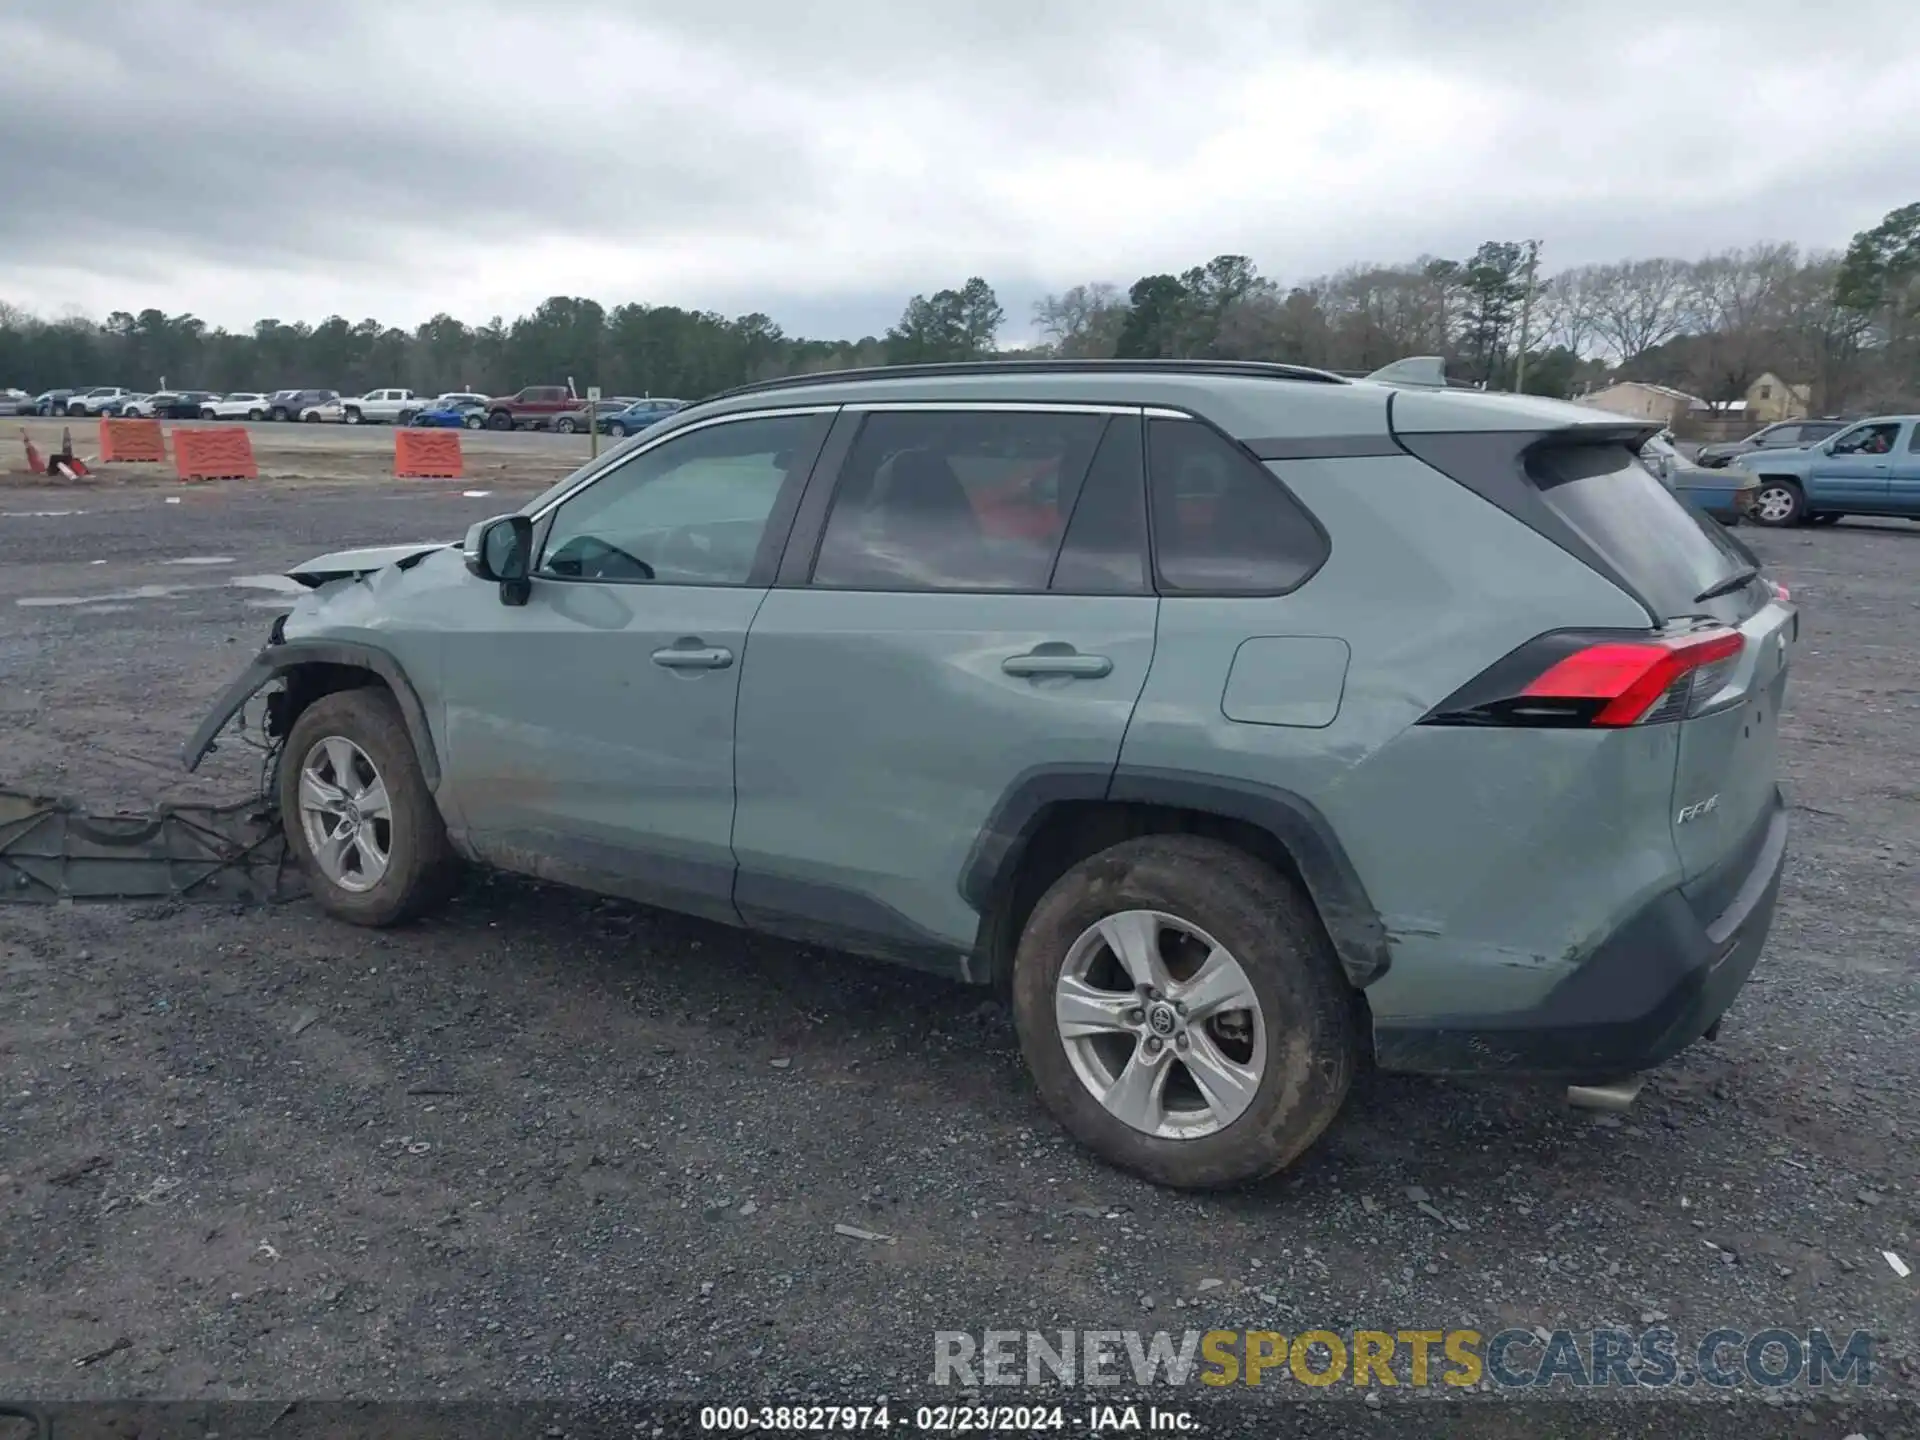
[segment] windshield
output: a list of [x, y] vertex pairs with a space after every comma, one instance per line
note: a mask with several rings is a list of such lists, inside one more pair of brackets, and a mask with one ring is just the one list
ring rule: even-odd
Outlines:
[[1717, 523], [1702, 525], [1626, 447], [1618, 445], [1554, 446], [1532, 453], [1527, 466], [1548, 505], [1667, 618], [1702, 613], [1694, 598], [1750, 566], [1743, 556], [1720, 534]]

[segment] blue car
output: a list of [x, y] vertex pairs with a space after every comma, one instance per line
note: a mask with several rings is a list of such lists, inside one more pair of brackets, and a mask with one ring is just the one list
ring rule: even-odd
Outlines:
[[1643, 463], [1683, 502], [1724, 525], [1735, 525], [1748, 516], [1757, 502], [1760, 481], [1740, 463], [1716, 469], [1702, 466], [1683, 456], [1664, 433], [1646, 441], [1640, 452]]
[[1759, 489], [1752, 519], [1763, 525], [1831, 524], [1848, 515], [1899, 517], [1920, 521], [1920, 415], [1871, 416], [1825, 441], [1801, 447], [1760, 452], [1741, 459], [1759, 476]]
[[639, 433], [685, 407], [686, 402], [676, 399], [655, 398], [637, 401], [622, 410], [602, 415], [597, 426], [604, 433], [617, 438]]
[[434, 428], [461, 428], [477, 430], [485, 427], [486, 407], [469, 402], [461, 402], [455, 404], [437, 405], [416, 413], [408, 424], [415, 427]]

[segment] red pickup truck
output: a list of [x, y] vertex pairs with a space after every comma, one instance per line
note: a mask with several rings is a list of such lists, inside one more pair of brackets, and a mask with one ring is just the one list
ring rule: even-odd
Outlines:
[[578, 411], [583, 403], [567, 386], [529, 386], [514, 394], [490, 399], [487, 404], [487, 428], [495, 430], [512, 430], [518, 428], [545, 429], [550, 427], [557, 416]]

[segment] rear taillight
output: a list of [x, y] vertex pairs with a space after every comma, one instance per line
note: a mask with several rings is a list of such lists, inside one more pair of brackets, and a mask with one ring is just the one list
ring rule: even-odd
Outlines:
[[1441, 703], [1421, 723], [1441, 725], [1494, 725], [1569, 728], [1615, 728], [1677, 720], [1697, 712], [1724, 688], [1745, 644], [1740, 632], [1717, 627], [1671, 636], [1626, 636], [1584, 632], [1555, 632], [1528, 642]]

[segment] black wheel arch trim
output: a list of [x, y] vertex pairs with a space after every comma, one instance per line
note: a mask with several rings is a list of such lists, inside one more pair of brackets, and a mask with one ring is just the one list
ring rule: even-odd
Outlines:
[[436, 751], [423, 704], [400, 664], [389, 654], [374, 647], [351, 642], [326, 640], [292, 640], [266, 646], [222, 693], [182, 750], [183, 767], [191, 773], [214, 747], [216, 737], [254, 694], [289, 672], [310, 665], [329, 665], [369, 672], [385, 683], [397, 701], [429, 790], [437, 789], [441, 776]]
[[1028, 844], [1057, 803], [1081, 801], [1145, 804], [1187, 810], [1250, 824], [1267, 833], [1291, 855], [1351, 983], [1363, 989], [1386, 973], [1391, 961], [1386, 929], [1355, 867], [1326, 817], [1311, 801], [1291, 790], [1244, 780], [1153, 767], [1064, 765], [1036, 767], [1018, 775], [1003, 795], [973, 845], [959, 882], [960, 894], [988, 921], [1017, 876]]

